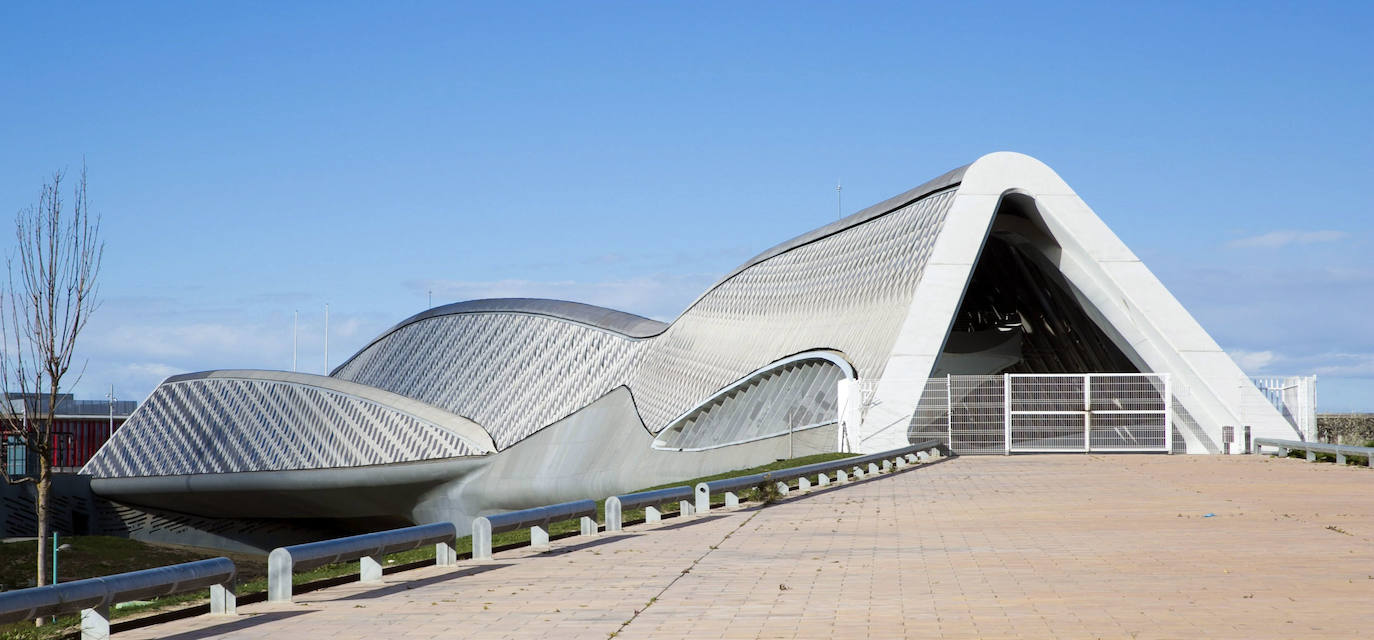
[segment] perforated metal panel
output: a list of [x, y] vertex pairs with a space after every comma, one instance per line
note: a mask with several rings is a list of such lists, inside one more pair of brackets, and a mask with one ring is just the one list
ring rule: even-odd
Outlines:
[[305, 385], [258, 380], [209, 378], [161, 384], [88, 464], [82, 472], [99, 477], [120, 477], [308, 469], [380, 464], [472, 455], [478, 451], [445, 427], [368, 400]]
[[654, 446], [663, 449], [699, 450], [735, 444], [831, 424], [837, 421], [837, 383], [845, 377], [845, 372], [833, 362], [817, 359], [806, 359], [792, 362], [749, 377], [705, 403], [662, 431]]

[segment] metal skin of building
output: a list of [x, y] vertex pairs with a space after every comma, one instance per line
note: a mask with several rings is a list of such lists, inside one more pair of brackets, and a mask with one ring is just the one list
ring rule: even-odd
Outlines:
[[[1081, 199], [1048, 167], [1028, 156], [1003, 152], [988, 155], [914, 189], [760, 253], [707, 290], [670, 324], [579, 303], [524, 299], [478, 300], [428, 309], [386, 331], [327, 376], [271, 371], [223, 370], [175, 376], [163, 382], [83, 470], [95, 494], [204, 531], [206, 522], [333, 521], [359, 528], [450, 520], [465, 528], [476, 515], [573, 499], [591, 498], [767, 462], [782, 457], [847, 448], [868, 453], [903, 446], [928, 380], [949, 374], [1136, 372], [1169, 374], [1172, 384], [1172, 441], [1175, 452], [1223, 452], [1223, 426], [1247, 424], [1255, 437], [1298, 438], [1292, 426], [1248, 383], [1240, 369]], [[217, 527], [201, 545], [262, 547], [232, 527]], [[865, 383], [864, 412], [840, 390], [855, 387]]]

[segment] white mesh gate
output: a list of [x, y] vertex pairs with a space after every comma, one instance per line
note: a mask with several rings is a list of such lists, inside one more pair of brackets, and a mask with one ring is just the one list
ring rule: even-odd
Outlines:
[[1171, 396], [1167, 374], [1007, 374], [1000, 376], [951, 376], [947, 377], [948, 440], [953, 451], [964, 454], [1030, 452], [1140, 451], [1170, 452], [1171, 428], [1168, 408]]

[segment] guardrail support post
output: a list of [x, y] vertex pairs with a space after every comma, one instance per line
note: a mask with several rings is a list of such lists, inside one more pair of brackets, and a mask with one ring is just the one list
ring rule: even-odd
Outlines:
[[382, 567], [378, 560], [370, 556], [364, 556], [359, 559], [359, 566], [360, 582], [378, 582], [382, 581]]
[[1347, 461], [1346, 459], [1346, 455], [1342, 453], [1336, 453], [1336, 463], [1339, 465], [1345, 465]]
[[738, 495], [733, 492], [727, 492], [724, 493], [724, 506], [727, 508], [735, 508], [739, 506], [739, 500]]
[[906, 461], [904, 457], [900, 457], [895, 458], [894, 461], [895, 466], [898, 470], [906, 467], [908, 463]]
[[[695, 488], [695, 493], [696, 511], [701, 514], [707, 514], [710, 510], [710, 494], [708, 485], [705, 483], [698, 483]], [[727, 507], [728, 505], [729, 498], [727, 493]]]
[[849, 477], [847, 473], [843, 470], [836, 470], [836, 483], [845, 483], [849, 481]]
[[656, 506], [647, 506], [645, 509], [645, 523], [657, 523], [661, 522], [661, 513]]
[[817, 486], [826, 486], [831, 483], [827, 473], [822, 473], [817, 475]]
[[1288, 448], [1284, 447], [1278, 447], [1277, 457], [1284, 458], [1288, 456], [1289, 452]]
[[884, 473], [890, 473], [893, 468], [893, 463], [889, 460], [883, 460], [881, 466], [881, 471]]
[[540, 526], [530, 526], [530, 543], [532, 547], [541, 548], [548, 548], [550, 545], [548, 531]]
[[292, 602], [292, 584], [293, 562], [289, 552], [281, 548], [273, 550], [269, 555], [268, 570], [268, 602]]
[[591, 518], [586, 516], [582, 516], [579, 521], [580, 529], [579, 534], [582, 536], [590, 536], [594, 535], [599, 531], [596, 522]]
[[81, 610], [80, 616], [81, 622], [81, 640], [108, 640], [110, 636], [109, 605], [103, 605], [97, 608]]
[[853, 475], [856, 480], [864, 478], [865, 474], [864, 470], [859, 467], [854, 467], [852, 470]]
[[1306, 453], [1306, 460], [1309, 462], [1316, 462], [1316, 452], [1309, 449]]
[[811, 484], [810, 480], [805, 477], [798, 477], [798, 491], [806, 491], [811, 488]]
[[211, 614], [222, 615], [236, 615], [236, 604], [235, 585], [232, 583], [220, 585], [210, 585], [210, 598]]
[[491, 522], [486, 518], [480, 517], [473, 520], [472, 527], [472, 560], [492, 560], [492, 535]]
[[1374, 451], [1366, 457], [1367, 462], [1367, 466], [1374, 469]]
[[440, 542], [435, 544], [435, 548], [436, 566], [453, 566], [457, 564], [457, 553], [453, 542]]
[[622, 531], [623, 521], [621, 502], [618, 497], [612, 496], [605, 501], [605, 512], [606, 532]]
[[789, 486], [784, 482], [777, 482], [775, 486], [777, 493], [784, 496], [788, 494], [789, 490]]
[[930, 461], [931, 457], [929, 453], [925, 451], [920, 451], [915, 454], [918, 462], [924, 463]]
[[876, 475], [880, 473], [879, 468], [875, 463], [870, 462], [867, 466], [867, 471], [871, 474]]
[[682, 500], [679, 503], [679, 517], [686, 517], [694, 515], [695, 511], [692, 501]]
[[918, 457], [914, 454], [908, 453], [903, 456], [908, 463], [915, 464], [919, 462]]

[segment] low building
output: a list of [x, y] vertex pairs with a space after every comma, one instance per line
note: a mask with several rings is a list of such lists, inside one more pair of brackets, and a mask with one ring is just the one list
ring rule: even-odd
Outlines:
[[[59, 394], [56, 408], [55, 425], [52, 431], [52, 465], [54, 473], [75, 473], [81, 469], [124, 423], [138, 406], [135, 401], [76, 400], [72, 394]], [[13, 477], [36, 475], [38, 471], [38, 462], [30, 453], [19, 436], [0, 426], [0, 465]], [[24, 394], [13, 392], [8, 394], [14, 414], [21, 421], [38, 418], [46, 419], [48, 402], [47, 394]]]

